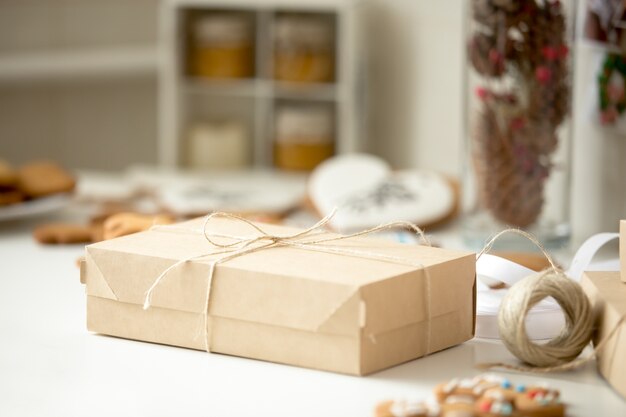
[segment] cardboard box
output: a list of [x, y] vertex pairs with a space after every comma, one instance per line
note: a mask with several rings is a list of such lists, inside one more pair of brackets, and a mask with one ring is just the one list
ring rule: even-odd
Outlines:
[[[607, 338], [626, 313], [626, 284], [621, 281], [619, 272], [585, 272], [582, 279], [581, 284], [591, 301], [599, 324], [598, 330], [594, 336], [594, 346]], [[597, 359], [599, 371], [603, 376], [616, 391], [626, 398], [626, 321], [622, 321], [618, 328], [608, 341], [605, 347], [598, 352]]]
[[[211, 286], [206, 331], [203, 324], [210, 264], [217, 256], [191, 261], [173, 268], [154, 291], [151, 307], [145, 311], [142, 307], [147, 290], [165, 269], [182, 259], [216, 250], [202, 235], [202, 218], [170, 227], [163, 227], [87, 246], [80, 280], [86, 283], [87, 303], [87, 326], [90, 331], [126, 338], [203, 350], [207, 340], [211, 352], [221, 353], [343, 373], [363, 375], [387, 368], [466, 341], [473, 337], [475, 318], [475, 254], [414, 245], [407, 245], [368, 238], [353, 238], [331, 242], [333, 247], [353, 254], [330, 253], [291, 247], [273, 247], [239, 256], [217, 265]], [[210, 223], [211, 232], [249, 237], [255, 231], [245, 223], [227, 219], [216, 219]], [[296, 229], [262, 224], [267, 233], [284, 235], [295, 233]], [[403, 260], [381, 260], [385, 256]]]
[[622, 281], [626, 282], [626, 220], [619, 221], [619, 252], [620, 268], [622, 272], [621, 275]]

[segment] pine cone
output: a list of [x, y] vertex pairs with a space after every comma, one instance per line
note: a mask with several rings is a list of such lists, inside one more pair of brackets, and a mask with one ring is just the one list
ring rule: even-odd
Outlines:
[[473, 66], [476, 71], [483, 76], [498, 77], [502, 75], [505, 71], [505, 51], [499, 51], [496, 47], [496, 41], [494, 37], [480, 32], [475, 34], [470, 43], [469, 50], [470, 59]]
[[482, 199], [486, 207], [496, 219], [508, 225], [519, 227], [526, 227], [534, 223], [541, 213], [544, 201], [543, 196], [544, 180], [547, 172], [539, 163], [538, 155], [534, 154], [529, 148], [522, 148], [524, 154], [520, 153], [520, 148], [512, 145], [511, 138], [505, 137], [506, 133], [501, 131], [497, 123], [496, 114], [487, 108], [479, 117], [478, 129], [474, 137], [474, 162]]

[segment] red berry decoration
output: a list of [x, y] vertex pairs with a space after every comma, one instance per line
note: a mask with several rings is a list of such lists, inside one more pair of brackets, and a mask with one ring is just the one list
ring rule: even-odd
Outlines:
[[546, 84], [551, 80], [552, 76], [552, 72], [549, 67], [544, 66], [540, 66], [536, 68], [535, 73], [536, 80], [543, 84]]
[[547, 46], [542, 48], [542, 54], [547, 60], [552, 61], [556, 60], [560, 57], [560, 53], [557, 49], [550, 46]]
[[516, 117], [511, 120], [509, 128], [513, 131], [521, 130], [525, 125], [526, 123], [523, 117]]
[[490, 93], [489, 92], [486, 88], [482, 87], [478, 87], [475, 89], [475, 93], [477, 97], [481, 100], [485, 100], [489, 97]]
[[491, 409], [491, 402], [487, 400], [486, 400], [479, 404], [479, 408], [481, 412], [489, 412]]
[[489, 52], [489, 60], [494, 64], [500, 64], [502, 61], [503, 63], [503, 55], [496, 50], [495, 49], [491, 49]]

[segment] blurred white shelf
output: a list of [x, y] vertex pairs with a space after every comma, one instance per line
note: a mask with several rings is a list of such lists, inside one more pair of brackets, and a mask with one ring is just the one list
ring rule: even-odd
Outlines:
[[264, 95], [267, 86], [261, 81], [254, 79], [216, 79], [216, 80], [197, 77], [186, 77], [182, 91], [189, 94], [205, 94], [226, 96], [249, 97], [254, 97], [258, 95]]
[[189, 94], [203, 94], [225, 96], [248, 97], [260, 97], [281, 99], [314, 100], [332, 101], [338, 98], [338, 87], [334, 84], [329, 83], [327, 84], [320, 83], [312, 84], [282, 82], [278, 81], [257, 79], [242, 79], [238, 80], [230, 79], [205, 79], [198, 77], [187, 77], [184, 82], [183, 92]]
[[316, 100], [332, 101], [338, 99], [338, 92], [340, 87], [336, 84], [327, 83], [297, 83], [278, 81], [273, 81], [272, 84], [274, 97], [281, 99]]
[[96, 50], [49, 51], [10, 55], [0, 55], [0, 83], [14, 83], [36, 81], [48, 81], [69, 80], [87, 78], [108, 78], [151, 75], [156, 76], [158, 65], [158, 50], [156, 46], [140, 46], [136, 47], [120, 47]]

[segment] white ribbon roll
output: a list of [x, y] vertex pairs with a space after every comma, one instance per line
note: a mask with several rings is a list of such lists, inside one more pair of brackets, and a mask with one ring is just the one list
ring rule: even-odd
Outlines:
[[[507, 292], [506, 288], [493, 289], [488, 286], [498, 281], [509, 287], [527, 276], [535, 273], [535, 271], [503, 258], [487, 254], [483, 254], [477, 261], [476, 267], [477, 275], [477, 310], [476, 337], [499, 339], [497, 316], [502, 299]], [[550, 339], [558, 335], [564, 324], [564, 319], [561, 309], [556, 301], [550, 297], [541, 301], [530, 310], [526, 319], [526, 325], [529, 338], [536, 340], [543, 339]], [[601, 233], [591, 237], [578, 249], [566, 274], [572, 279], [579, 281], [584, 271], [588, 269], [593, 258], [602, 247], [608, 243], [619, 238], [619, 233]], [[601, 270], [619, 270], [619, 259], [613, 259], [602, 264]]]

